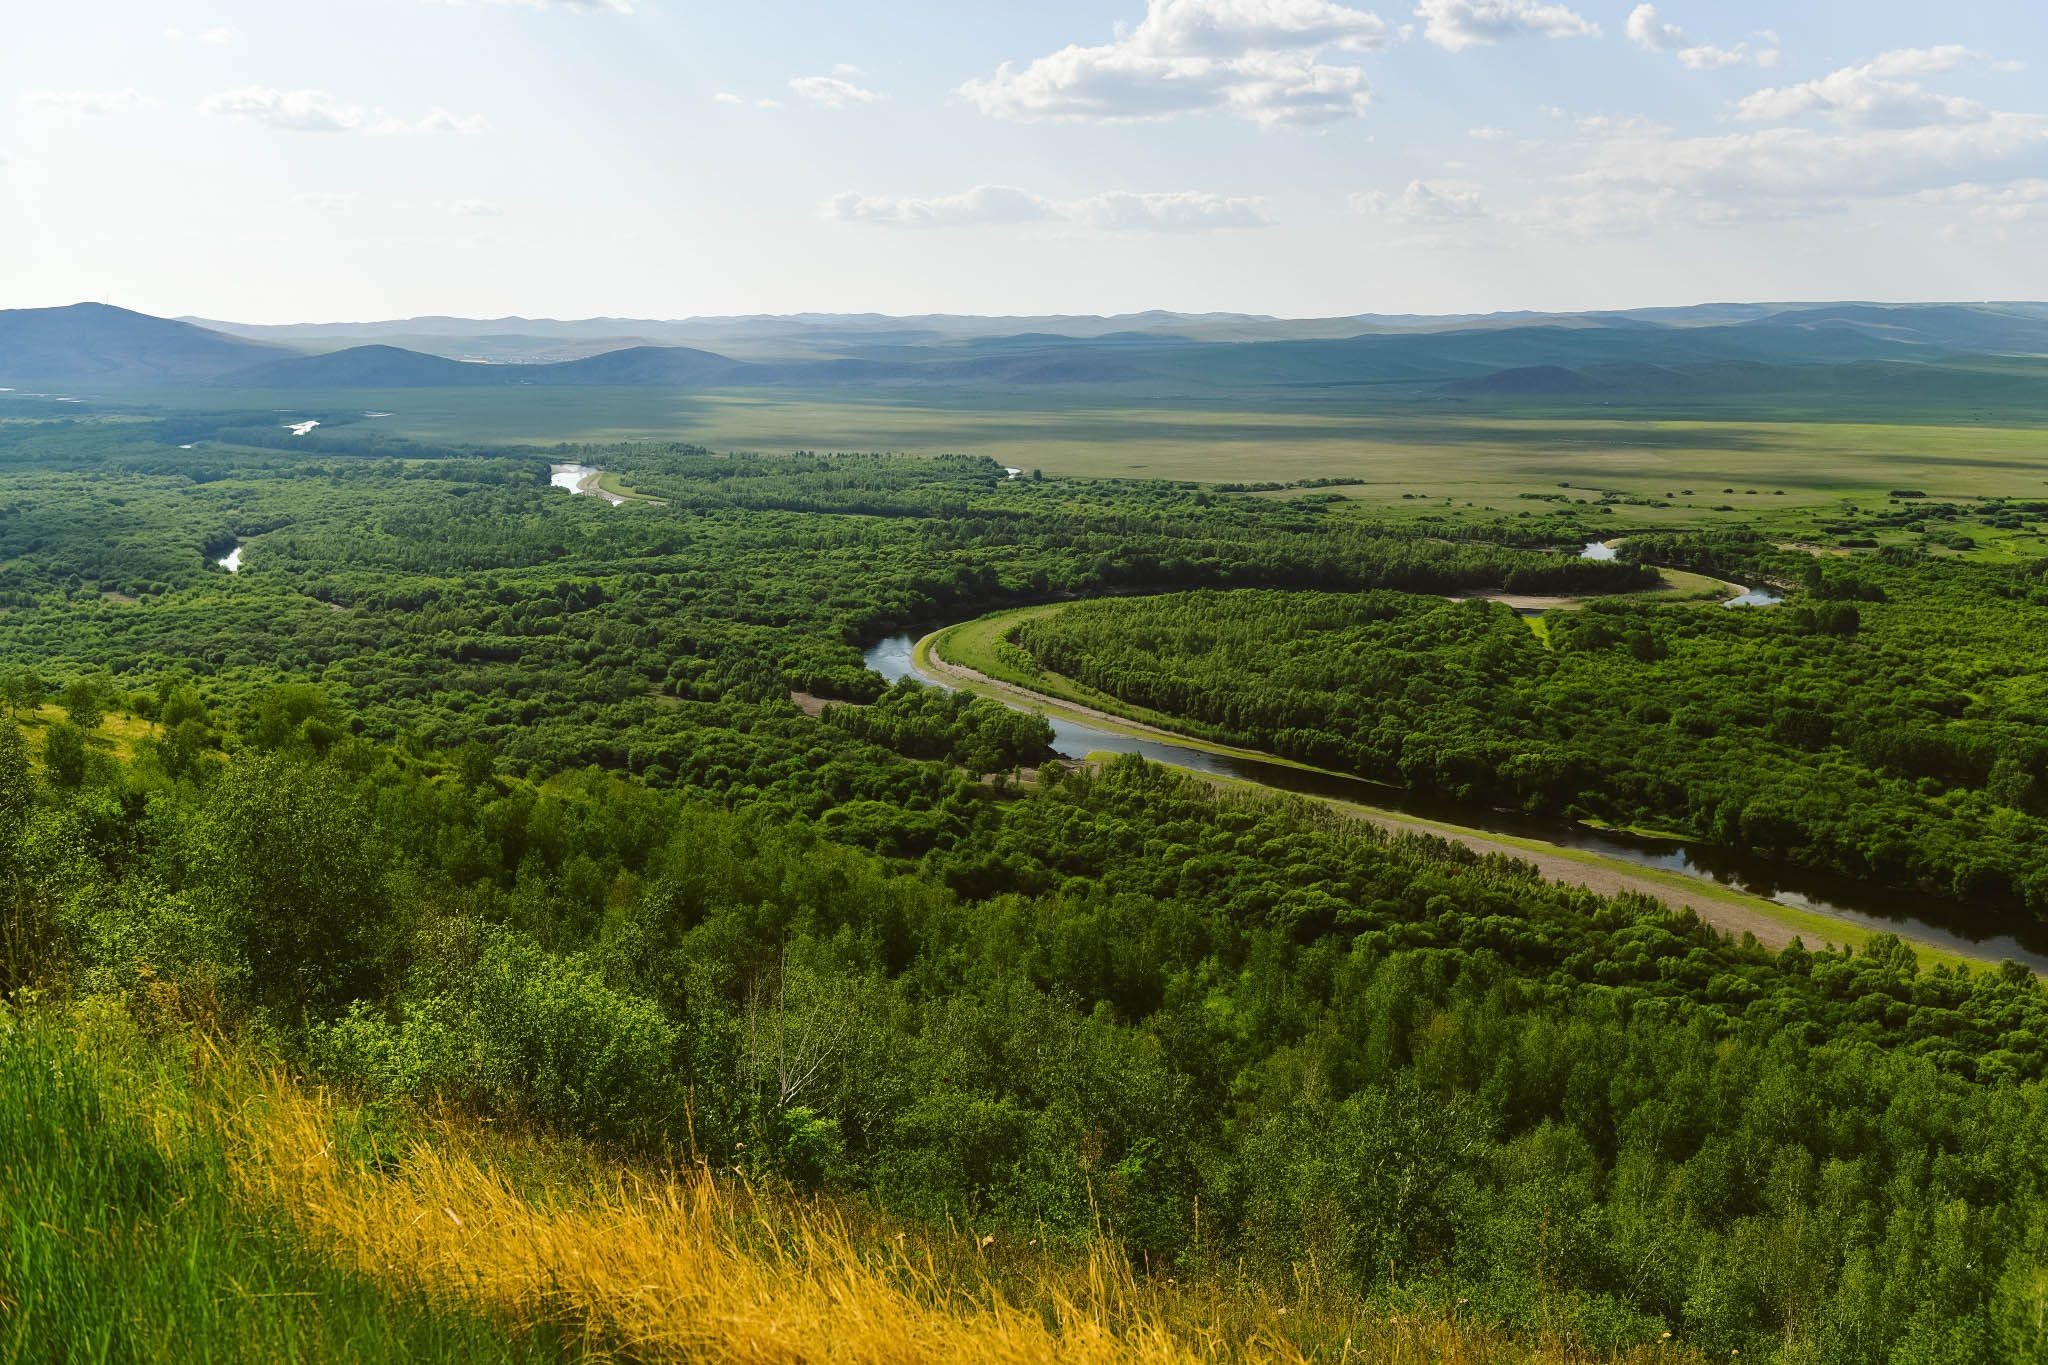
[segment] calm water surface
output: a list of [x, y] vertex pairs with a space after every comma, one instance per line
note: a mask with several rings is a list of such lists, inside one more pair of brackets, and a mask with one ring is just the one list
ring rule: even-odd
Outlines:
[[[617, 506], [626, 500], [622, 497], [608, 492], [597, 486], [594, 476], [603, 473], [599, 468], [575, 464], [550, 464], [550, 483], [552, 487], [563, 489], [574, 495], [594, 495], [610, 505]], [[585, 486], [586, 478], [590, 482]]]

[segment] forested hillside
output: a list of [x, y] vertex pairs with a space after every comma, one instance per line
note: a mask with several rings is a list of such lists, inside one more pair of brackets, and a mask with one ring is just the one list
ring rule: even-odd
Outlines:
[[18, 728], [0, 728], [11, 981], [120, 999], [149, 1019], [258, 1020], [301, 1065], [371, 1097], [430, 1099], [652, 1155], [677, 1148], [797, 1188], [865, 1194], [900, 1215], [1079, 1247], [1103, 1227], [1155, 1273], [1256, 1282], [1285, 1300], [1464, 1301], [1475, 1318], [1616, 1347], [1670, 1330], [1710, 1351], [1836, 1359], [2024, 1340], [2037, 1299], [2048, 997], [2025, 972], [1920, 975], [1902, 947], [1857, 957], [1745, 949], [1648, 903], [1607, 903], [1429, 842], [1391, 841], [1308, 810], [1218, 798], [1141, 762], [1067, 778], [1021, 798], [959, 789], [984, 834], [975, 844], [913, 861], [876, 859], [763, 807], [731, 812], [596, 772], [533, 784], [492, 774], [486, 754], [415, 755], [259, 722], [176, 764], [168, 735], [144, 734], [131, 759], [33, 778]]

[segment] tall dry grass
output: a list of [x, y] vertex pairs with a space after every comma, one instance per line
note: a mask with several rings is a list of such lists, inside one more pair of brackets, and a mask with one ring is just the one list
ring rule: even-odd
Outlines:
[[[731, 1362], [1131, 1362], [1340, 1360], [1395, 1365], [1575, 1365], [1595, 1358], [1559, 1345], [1533, 1346], [1438, 1315], [1385, 1316], [1322, 1294], [1283, 1304], [1246, 1288], [1138, 1277], [1109, 1244], [1071, 1258], [965, 1231], [901, 1228], [863, 1205], [775, 1198], [697, 1168], [654, 1173], [452, 1119], [409, 1124], [379, 1146], [357, 1111], [249, 1053], [181, 1035], [152, 1044], [126, 1019], [102, 1014], [0, 1028], [0, 1093], [14, 1098], [14, 1156], [0, 1155], [0, 1188], [74, 1193], [42, 1200], [35, 1224], [171, 1227], [184, 1278], [167, 1290], [117, 1258], [73, 1266], [49, 1248], [1, 1258], [0, 1325], [59, 1324], [69, 1340], [155, 1355], [185, 1341], [218, 1358], [623, 1358]], [[107, 1318], [189, 1318], [195, 1303], [213, 1315], [198, 1329], [108, 1334]], [[111, 1172], [177, 1167], [184, 1184], [83, 1182], [82, 1157]], [[73, 1135], [126, 1133], [128, 1146], [90, 1158]], [[265, 1287], [251, 1303], [295, 1305], [291, 1314], [237, 1309], [257, 1271]], [[1652, 1348], [1633, 1358], [1663, 1365], [1689, 1357]]]
[[[853, 1220], [830, 1203], [776, 1201], [700, 1170], [649, 1178], [617, 1167], [535, 1197], [475, 1153], [460, 1131], [446, 1129], [368, 1166], [338, 1152], [329, 1104], [271, 1072], [262, 1079], [262, 1103], [241, 1109], [229, 1159], [238, 1188], [257, 1205], [284, 1213], [308, 1242], [352, 1269], [401, 1291], [500, 1314], [514, 1321], [581, 1324], [591, 1346], [632, 1356], [770, 1365], [783, 1362], [1169, 1363], [1233, 1360], [1287, 1362], [1310, 1358], [1288, 1336], [1287, 1307], [1138, 1280], [1115, 1250], [1101, 1245], [1077, 1262], [1019, 1252], [972, 1233], [919, 1236]], [[1398, 1365], [1572, 1362], [1587, 1358], [1562, 1348], [1534, 1348], [1437, 1318], [1374, 1321], [1339, 1337], [1326, 1322], [1316, 1332], [1331, 1359]], [[1677, 1357], [1651, 1349], [1638, 1358], [1669, 1362]]]
[[532, 1198], [445, 1132], [439, 1141], [415, 1141], [378, 1171], [337, 1151], [331, 1112], [323, 1100], [274, 1075], [264, 1083], [262, 1103], [240, 1111], [228, 1159], [238, 1190], [257, 1205], [282, 1212], [310, 1243], [356, 1271], [410, 1293], [465, 1302], [519, 1320], [571, 1321], [630, 1355], [763, 1364], [811, 1360], [898, 1362], [1177, 1362], [1239, 1357], [1287, 1361], [1302, 1357], [1276, 1340], [1225, 1341], [1221, 1329], [1172, 1324], [1120, 1259], [1100, 1248], [1045, 1286], [1043, 1312], [1018, 1306], [988, 1277], [970, 1274], [920, 1240], [860, 1234], [829, 1204], [778, 1204], [699, 1170], [646, 1178], [615, 1169], [609, 1182]]

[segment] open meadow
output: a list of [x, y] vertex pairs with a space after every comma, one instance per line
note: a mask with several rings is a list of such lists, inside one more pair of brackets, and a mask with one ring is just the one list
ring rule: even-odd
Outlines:
[[[2048, 430], [2007, 419], [1974, 421], [1959, 413], [1937, 413], [1927, 420], [1871, 421], [1855, 410], [1793, 420], [1519, 415], [1409, 399], [1344, 408], [1319, 396], [1289, 407], [1270, 399], [1227, 406], [985, 395], [974, 401], [943, 393], [858, 396], [837, 393], [683, 392], [644, 389], [506, 390], [414, 390], [206, 395], [209, 404], [326, 414], [354, 428], [427, 442], [542, 444], [557, 442], [684, 441], [719, 451], [972, 454], [1052, 476], [1164, 479], [1227, 485], [1342, 480], [1328, 491], [1384, 506], [1395, 515], [1471, 510], [1511, 514], [1540, 508], [1536, 496], [1595, 502], [1606, 492], [1617, 533], [1638, 525], [1732, 525], [1843, 505], [1880, 506], [1900, 488], [1950, 500], [2048, 497]], [[2014, 553], [2048, 553], [2048, 538], [2016, 542]], [[188, 394], [148, 396], [181, 407], [197, 401]]]

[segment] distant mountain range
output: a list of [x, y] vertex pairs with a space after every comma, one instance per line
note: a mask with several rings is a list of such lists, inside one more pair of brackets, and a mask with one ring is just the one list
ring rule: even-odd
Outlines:
[[[2001, 335], [2002, 319], [2018, 320], [2036, 336], [2048, 315], [2048, 303], [1885, 305], [1862, 303], [1748, 303], [1576, 313], [1511, 312], [1481, 315], [1361, 315], [1299, 319], [1232, 313], [1148, 312], [1108, 316], [1064, 315], [1013, 316], [836, 314], [712, 317], [669, 320], [602, 318], [568, 321], [514, 317], [482, 320], [430, 316], [381, 322], [254, 325], [186, 318], [181, 320], [237, 337], [317, 352], [376, 342], [457, 359], [513, 363], [553, 362], [637, 346], [688, 346], [748, 360], [788, 360], [869, 354], [877, 348], [926, 348], [967, 341], [1031, 339], [1236, 342], [1339, 340], [1375, 335], [1507, 330], [1536, 327], [1681, 329], [1749, 324], [1800, 315], [1808, 325], [1903, 326], [1907, 333], [1939, 326], [1938, 313], [1968, 314], [1965, 327], [1983, 327], [1986, 342]], [[1985, 349], [1965, 341], [1964, 350]]]
[[669, 321], [416, 318], [384, 323], [260, 327], [156, 318], [100, 304], [0, 312], [0, 386], [65, 385], [110, 390], [202, 386], [261, 391], [493, 387], [1087, 389], [1159, 398], [1232, 392], [1407, 391], [1455, 397], [1578, 400], [1820, 389], [1848, 392], [1942, 383], [1965, 361], [1971, 384], [2040, 385], [2032, 362], [2048, 356], [2048, 305], [2032, 303], [1921, 304], [1733, 304], [1586, 314], [1424, 318], [1377, 316], [1292, 320], [1233, 314], [1148, 313], [1113, 317], [976, 318], [948, 316], [809, 315]]

